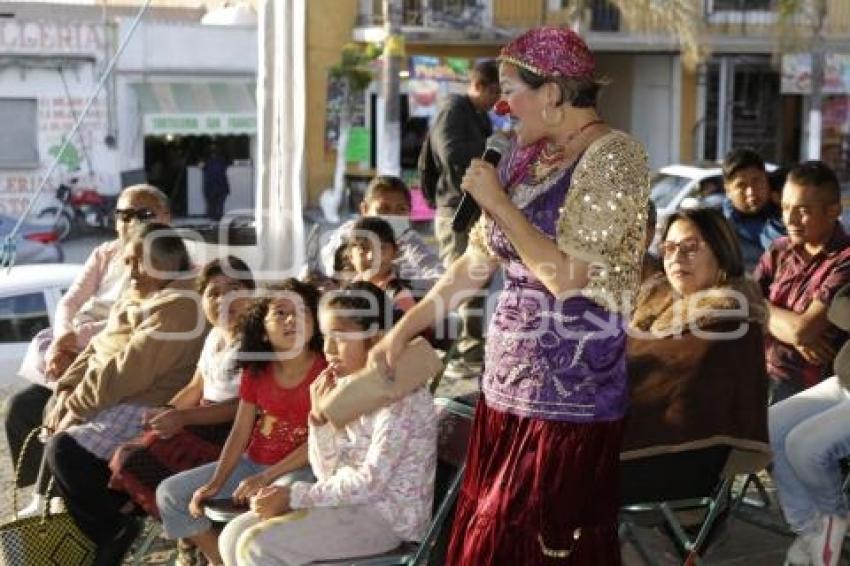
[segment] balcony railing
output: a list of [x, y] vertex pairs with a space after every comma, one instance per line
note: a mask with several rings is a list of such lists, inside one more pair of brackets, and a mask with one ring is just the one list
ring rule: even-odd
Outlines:
[[[660, 18], [656, 21], [649, 15], [640, 23], [625, 21], [617, 7], [608, 0], [589, 0], [582, 4], [563, 4], [569, 8], [544, 12], [544, 2], [527, 0], [402, 0], [402, 26], [409, 27], [478, 32], [495, 26], [507, 29], [523, 29], [539, 25], [544, 22], [571, 25], [580, 20], [579, 28], [590, 32], [670, 35], [669, 23]], [[701, 0], [701, 13], [696, 15], [702, 28], [711, 35], [743, 37], [755, 36], [764, 38], [776, 35], [781, 26], [788, 32], [806, 36], [813, 28], [812, 16], [804, 10], [784, 20], [779, 19], [779, 0]], [[824, 23], [824, 32], [827, 37], [843, 38], [850, 34], [850, 0], [824, 0], [827, 4], [827, 16]], [[383, 26], [382, 0], [361, 0], [358, 27]], [[818, 0], [800, 3], [807, 6]]]
[[[779, 14], [779, 0], [703, 0], [702, 23], [707, 32], [717, 35], [744, 36], [774, 36], [783, 28], [784, 32], [805, 36], [814, 29], [815, 23], [813, 13], [802, 9], [797, 13], [782, 19]], [[619, 10], [607, 0], [592, 0], [582, 15], [583, 28], [595, 32], [635, 32], [629, 22], [623, 21]], [[846, 37], [850, 32], [850, 0], [825, 0], [827, 4], [823, 30], [827, 37]], [[662, 21], [654, 21], [650, 15], [640, 23], [639, 27], [642, 32], [655, 32], [663, 35], [669, 33]]]
[[[487, 5], [481, 0], [402, 0], [402, 26], [432, 28], [436, 29], [443, 28], [462, 30], [467, 29], [477, 29], [487, 25], [486, 17], [488, 12]], [[362, 10], [358, 17], [358, 23], [359, 27], [378, 26], [384, 25], [384, 18], [381, 0], [374, 0], [365, 4], [372, 10]]]
[[[704, 20], [708, 29], [714, 33], [734, 35], [774, 35], [780, 26], [804, 35], [812, 30], [816, 24], [813, 12], [805, 9], [812, 6], [815, 2], [801, 3], [802, 7], [799, 12], [781, 19], [779, 12], [779, 0], [704, 0]], [[824, 0], [826, 4], [826, 17], [824, 21], [824, 34], [829, 35], [847, 34], [850, 30], [850, 3], [845, 0]]]

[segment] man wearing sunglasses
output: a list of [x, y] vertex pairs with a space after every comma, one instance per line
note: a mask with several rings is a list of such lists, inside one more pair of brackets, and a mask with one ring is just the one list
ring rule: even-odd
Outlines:
[[[102, 244], [93, 250], [82, 271], [57, 305], [53, 328], [44, 330], [37, 334], [30, 345], [19, 373], [34, 384], [9, 398], [4, 424], [13, 464], [17, 462], [25, 437], [42, 422], [42, 414], [57, 381], [95, 334], [105, 326], [109, 310], [127, 287], [129, 281], [122, 257], [122, 250], [134, 226], [151, 222], [171, 224], [169, 198], [154, 186], [141, 184], [128, 187], [121, 192], [115, 211], [117, 238]], [[20, 487], [34, 483], [38, 475], [37, 493], [32, 504], [23, 511], [24, 515], [38, 512], [43, 499], [47, 478], [38, 472], [42, 459], [42, 444], [35, 443], [26, 453], [19, 479]]]

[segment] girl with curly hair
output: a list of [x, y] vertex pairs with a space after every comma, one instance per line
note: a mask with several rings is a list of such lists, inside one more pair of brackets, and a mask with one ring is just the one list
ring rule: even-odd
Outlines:
[[323, 341], [317, 320], [318, 293], [312, 286], [289, 278], [280, 285], [268, 287], [246, 316], [241, 335], [240, 364], [243, 369], [239, 404], [233, 426], [218, 461], [175, 475], [161, 483], [157, 491], [157, 501], [167, 539], [189, 538], [204, 554], [211, 564], [221, 564], [217, 534], [203, 512], [203, 501], [215, 497], [232, 498], [237, 503], [244, 503], [259, 490], [284, 475], [290, 481], [311, 477], [307, 463], [307, 419], [310, 409], [310, 385], [327, 365], [322, 354]]

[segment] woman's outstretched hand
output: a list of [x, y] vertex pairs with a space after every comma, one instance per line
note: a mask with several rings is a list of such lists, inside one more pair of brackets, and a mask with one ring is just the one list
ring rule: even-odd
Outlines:
[[368, 356], [368, 366], [379, 368], [386, 376], [392, 376], [396, 365], [401, 354], [408, 342], [396, 329], [392, 329], [381, 340], [370, 349]]

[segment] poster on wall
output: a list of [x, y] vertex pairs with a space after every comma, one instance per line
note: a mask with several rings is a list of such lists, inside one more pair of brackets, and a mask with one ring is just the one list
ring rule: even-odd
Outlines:
[[[786, 94], [811, 94], [812, 57], [810, 53], [783, 54], [782, 61], [782, 74], [781, 93]], [[850, 92], [850, 54], [844, 53], [827, 53], [825, 63], [823, 93], [828, 94], [845, 94]]]
[[825, 97], [822, 106], [822, 138], [821, 159], [832, 167], [842, 183], [850, 180], [850, 96], [843, 95]]
[[407, 89], [410, 101], [410, 115], [417, 117], [432, 117], [435, 113], [440, 101], [449, 94], [465, 92], [469, 79], [471, 64], [470, 59], [448, 57], [444, 58], [433, 56], [411, 56], [409, 60], [410, 65]]

